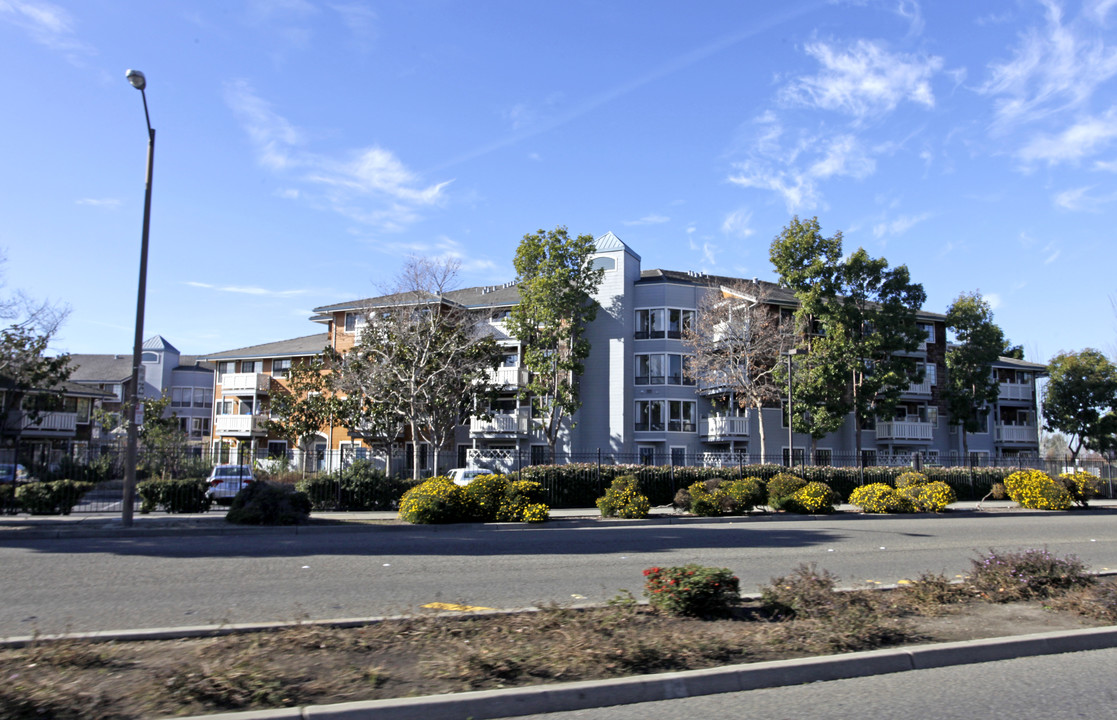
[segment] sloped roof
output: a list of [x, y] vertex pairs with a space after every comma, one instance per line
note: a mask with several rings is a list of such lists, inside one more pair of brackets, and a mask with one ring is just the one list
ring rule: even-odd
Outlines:
[[214, 361], [236, 359], [247, 359], [298, 356], [311, 356], [320, 354], [328, 343], [329, 337], [328, 333], [320, 333], [313, 335], [261, 344], [207, 355], [204, 360]]
[[164, 338], [160, 335], [156, 335], [144, 341], [142, 348], [146, 350], [153, 350], [178, 353], [179, 351]]
[[130, 379], [132, 371], [132, 355], [80, 354], [70, 354], [70, 359], [73, 370], [70, 376], [71, 381], [84, 383], [119, 382]]
[[594, 245], [597, 252], [626, 251], [640, 261], [641, 257], [629, 247], [617, 236], [611, 231], [609, 231], [594, 240]]

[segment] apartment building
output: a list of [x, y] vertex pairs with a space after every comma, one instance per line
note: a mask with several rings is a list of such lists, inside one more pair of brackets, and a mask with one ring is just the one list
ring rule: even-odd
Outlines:
[[[213, 377], [214, 369], [212, 365], [193, 355], [184, 355], [161, 335], [155, 335], [145, 341], [142, 347], [140, 375], [141, 380], [138, 394], [140, 398], [159, 398], [165, 395], [171, 400], [165, 412], [167, 417], [174, 415], [178, 418], [181, 428], [198, 447], [208, 444], [212, 434]], [[132, 353], [124, 354], [74, 354], [70, 356], [73, 370], [69, 381], [82, 386], [103, 391], [107, 394], [102, 405], [102, 411], [117, 417], [108, 424], [118, 427], [132, 372]]]
[[[4, 420], [4, 435], [10, 438], [19, 437], [18, 457], [20, 463], [27, 465], [56, 463], [63, 456], [85, 457], [92, 445], [97, 443], [99, 427], [94, 421], [94, 411], [101, 407], [102, 402], [111, 399], [110, 393], [69, 381], [53, 389], [61, 394], [61, 405], [37, 405], [45, 394], [38, 392], [29, 392], [23, 398], [20, 408], [13, 410]], [[11, 449], [6, 449], [1, 456], [4, 462], [11, 463], [17, 454]], [[0, 380], [0, 396], [7, 392], [4, 381]], [[36, 406], [43, 409], [36, 413], [28, 412]]]
[[[809, 437], [796, 433], [789, 446], [785, 415], [780, 402], [759, 411], [742, 409], [726, 391], [698, 386], [684, 371], [689, 353], [681, 335], [707, 293], [722, 293], [742, 279], [659, 269], [642, 270], [640, 256], [611, 232], [597, 238], [592, 263], [604, 271], [595, 299], [601, 308], [585, 333], [592, 347], [580, 384], [583, 407], [568, 423], [556, 451], [563, 456], [585, 459], [587, 454], [647, 463], [712, 464], [764, 457], [770, 461], [788, 460], [793, 448], [795, 463], [848, 463], [856, 459], [856, 429], [852, 417], [838, 431], [814, 442], [814, 457], [806, 458]], [[503, 348], [501, 363], [491, 376], [501, 389], [484, 418], [474, 416], [458, 428], [453, 448], [442, 448], [442, 469], [470, 464], [505, 469], [520, 463], [541, 463], [550, 455], [543, 435], [532, 427], [529, 404], [517, 396], [528, 378], [521, 362], [521, 342], [510, 334], [505, 321], [518, 300], [517, 286], [508, 284], [453, 290], [437, 300], [469, 310]], [[924, 371], [924, 380], [908, 387], [894, 416], [862, 427], [863, 460], [867, 463], [907, 463], [915, 452], [929, 462], [958, 462], [964, 445], [956, 427], [949, 424], [940, 398], [947, 346], [944, 314], [921, 311], [917, 317], [927, 337], [921, 348], [910, 355], [913, 365]], [[258, 449], [278, 450], [281, 440], [269, 439], [251, 420], [241, 419], [240, 435], [231, 435], [232, 419], [266, 399], [269, 360], [297, 357], [289, 344], [300, 342], [308, 354], [327, 344], [342, 352], [352, 347], [375, 308], [398, 305], [399, 297], [383, 296], [318, 307], [312, 320], [326, 326], [326, 334], [207, 356], [219, 364], [216, 391], [227, 418], [215, 414], [215, 443], [230, 437], [251, 439]], [[969, 452], [980, 459], [1038, 454], [1036, 378], [1045, 373], [1045, 366], [1004, 357], [993, 367], [1002, 395], [988, 413], [986, 430], [967, 437]], [[323, 452], [366, 447], [358, 432], [324, 427], [317, 446]], [[790, 313], [797, 306], [794, 295], [772, 283], [753, 280], [769, 302]], [[220, 379], [234, 373], [245, 375], [233, 391]], [[427, 465], [431, 452], [420, 452], [421, 470], [436, 471]], [[761, 422], [767, 447], [759, 447]]]

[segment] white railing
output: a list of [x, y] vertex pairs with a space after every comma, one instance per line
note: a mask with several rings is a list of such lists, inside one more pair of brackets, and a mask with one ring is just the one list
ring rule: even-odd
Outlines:
[[270, 385], [270, 376], [263, 373], [227, 373], [220, 376], [220, 382], [223, 394], [251, 394], [268, 392]]
[[478, 434], [527, 434], [530, 430], [530, 421], [526, 413], [521, 412], [510, 414], [498, 413], [492, 415], [488, 420], [476, 417], [470, 417], [470, 432]]
[[710, 417], [701, 421], [700, 434], [705, 437], [711, 439], [734, 437], [747, 437], [749, 433], [749, 420], [748, 415], [738, 416]]
[[526, 368], [522, 367], [500, 367], [489, 371], [489, 383], [496, 385], [521, 387], [526, 385], [528, 380], [528, 373]]
[[77, 413], [59, 412], [42, 412], [34, 419], [25, 414], [20, 416], [20, 423], [22, 431], [74, 432], [76, 427]]
[[1026, 401], [1032, 400], [1032, 384], [1010, 383], [1000, 383], [999, 388], [999, 399], [1005, 400]]
[[481, 468], [491, 470], [496, 473], [509, 473], [518, 469], [521, 458], [516, 450], [500, 449], [471, 449], [466, 450], [466, 460], [468, 468]]
[[1028, 443], [1034, 444], [1038, 442], [1037, 426], [1023, 426], [995, 425], [995, 442]]
[[924, 379], [924, 381], [920, 383], [910, 383], [906, 394], [912, 394], [927, 395], [931, 394], [933, 383], [928, 379]]
[[216, 415], [215, 432], [220, 435], [245, 435], [262, 434], [266, 432], [265, 424], [267, 420], [267, 415]]
[[877, 421], [876, 426], [876, 434], [878, 439], [917, 440], [931, 440], [933, 436], [934, 425], [928, 422], [918, 421]]

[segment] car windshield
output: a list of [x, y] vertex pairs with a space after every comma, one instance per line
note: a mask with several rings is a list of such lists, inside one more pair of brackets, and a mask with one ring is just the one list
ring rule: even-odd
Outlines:
[[227, 467], [216, 467], [214, 470], [214, 477], [244, 477], [251, 476], [251, 470], [246, 466], [229, 466]]

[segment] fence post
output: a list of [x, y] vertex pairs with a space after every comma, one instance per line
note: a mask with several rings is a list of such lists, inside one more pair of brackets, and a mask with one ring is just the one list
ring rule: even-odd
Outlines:
[[599, 497], [604, 494], [601, 476], [601, 449], [599, 446], [597, 449], [596, 474], [596, 478], [599, 489], [598, 495]]
[[517, 479], [522, 482], [522, 469], [523, 465], [522, 456], [522, 448], [517, 447], [517, 455], [516, 459], [517, 469]]

